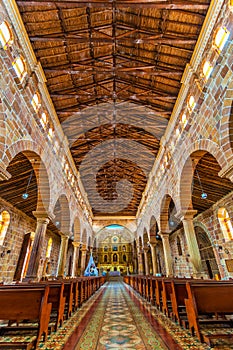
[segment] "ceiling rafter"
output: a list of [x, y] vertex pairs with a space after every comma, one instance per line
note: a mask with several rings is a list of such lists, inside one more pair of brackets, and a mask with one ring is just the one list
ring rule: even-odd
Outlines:
[[[60, 42], [65, 43], [69, 42], [80, 43], [86, 43], [93, 42], [108, 43], [112, 44], [117, 41], [119, 43], [124, 43], [129, 41], [129, 38], [122, 38], [118, 39], [117, 37], [113, 38], [99, 37], [94, 37], [90, 38], [84, 37], [80, 37], [74, 38], [67, 35], [63, 36], [65, 37], [59, 37], [53, 36], [55, 37], [47, 36], [30, 36], [30, 41], [35, 42]], [[177, 38], [160, 38], [156, 39], [156, 35], [155, 37], [143, 37], [139, 39], [134, 38], [132, 42], [139, 43], [150, 41], [154, 40], [153, 41], [153, 45], [155, 46], [163, 44], [167, 44], [171, 45], [176, 44], [180, 44], [184, 45], [188, 44], [195, 44], [196, 40], [195, 39]], [[140, 40], [140, 42], [137, 41]]]
[[[24, 23], [36, 55], [44, 70], [47, 82], [47, 86], [59, 119], [65, 132], [69, 132], [72, 139], [71, 152], [87, 193], [95, 215], [104, 214], [97, 199], [91, 194], [97, 189], [100, 197], [107, 199], [116, 197], [116, 183], [122, 179], [127, 179], [133, 186], [133, 196], [129, 203], [119, 212], [125, 215], [135, 215], [151, 168], [159, 151], [160, 142], [171, 116], [181, 84], [182, 75], [195, 47], [207, 11], [211, 0], [111, 0], [107, 1], [95, 0], [56, 0], [16, 0]], [[104, 148], [84, 169], [82, 162], [89, 152], [93, 152], [100, 146]], [[94, 162], [102, 164], [96, 175], [96, 183], [89, 175], [95, 171]], [[127, 149], [127, 162], [124, 155]], [[149, 135], [146, 130], [154, 134]], [[130, 140], [132, 145], [128, 146]]]
[[[138, 7], [158, 9], [167, 9], [169, 10], [186, 9], [190, 11], [190, 7], [194, 10], [207, 10], [209, 5], [198, 1], [169, 1], [143, 0], [117, 0], [117, 8], [133, 7], [137, 6]], [[55, 6], [53, 5], [64, 7], [66, 8], [69, 7], [75, 8], [80, 7], [87, 7], [87, 3], [89, 7], [105, 7], [105, 9], [108, 5], [111, 9], [112, 4], [112, 0], [107, 1], [95, 0], [88, 0], [88, 2], [84, 0], [75, 0], [71, 1], [71, 0], [66, 1], [62, 0], [41, 0], [39, 1], [26, 0], [22, 1], [17, 1], [18, 5], [23, 6], [27, 5], [28, 6]]]

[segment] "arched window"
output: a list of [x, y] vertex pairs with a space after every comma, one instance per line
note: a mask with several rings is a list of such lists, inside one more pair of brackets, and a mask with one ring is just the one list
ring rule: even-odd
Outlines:
[[126, 251], [126, 246], [124, 244], [122, 247], [122, 251]]
[[54, 136], [54, 131], [52, 127], [50, 127], [48, 133], [49, 140], [52, 141], [52, 140]]
[[5, 50], [10, 46], [12, 45], [13, 41], [13, 34], [11, 29], [7, 21], [3, 21], [0, 25], [0, 41], [2, 46]]
[[57, 140], [55, 140], [54, 145], [54, 150], [57, 155], [59, 151], [59, 144]]
[[213, 68], [210, 63], [209, 61], [205, 61], [204, 65], [203, 66], [203, 74], [205, 78], [205, 80], [208, 80], [209, 77], [213, 69]]
[[104, 263], [107, 263], [107, 255], [104, 255]]
[[9, 228], [10, 220], [10, 215], [7, 210], [6, 212], [5, 210], [1, 212], [0, 217], [0, 245], [2, 246], [7, 232], [8, 226]]
[[214, 45], [217, 49], [219, 53], [223, 50], [224, 46], [225, 45], [230, 33], [228, 29], [225, 27], [220, 27], [217, 31], [214, 40]]
[[40, 119], [41, 124], [43, 127], [45, 129], [47, 125], [48, 121], [47, 114], [44, 112], [43, 112]]
[[195, 107], [196, 103], [194, 98], [195, 97], [191, 95], [188, 100], [188, 108], [191, 113]]
[[24, 58], [20, 55], [13, 61], [12, 65], [16, 73], [16, 74], [21, 82], [22, 82], [27, 73], [26, 67], [26, 63]]
[[50, 258], [52, 247], [52, 238], [49, 238], [49, 239], [46, 252], [46, 258]]
[[188, 121], [187, 118], [186, 114], [184, 112], [181, 117], [182, 128], [183, 127], [185, 127], [186, 126]]
[[35, 111], [35, 112], [39, 112], [38, 111], [41, 105], [40, 100], [40, 96], [38, 92], [36, 92], [33, 96], [33, 97], [31, 101], [31, 103]]
[[118, 261], [118, 257], [116, 253], [113, 255], [113, 262], [117, 262]]
[[181, 256], [183, 255], [182, 251], [181, 240], [180, 242], [180, 237], [177, 237], [177, 245], [178, 255]]
[[123, 261], [126, 262], [127, 261], [126, 256], [124, 253], [123, 257]]
[[219, 208], [218, 213], [218, 218], [223, 234], [225, 239], [228, 240], [232, 240], [233, 238], [233, 229], [231, 221], [228, 213], [226, 209], [224, 208]]
[[104, 246], [104, 251], [107, 252], [108, 251], [108, 247], [106, 246]]

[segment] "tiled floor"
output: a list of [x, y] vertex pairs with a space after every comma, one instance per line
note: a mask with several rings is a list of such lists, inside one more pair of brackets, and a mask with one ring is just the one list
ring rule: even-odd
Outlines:
[[168, 348], [164, 342], [144, 315], [140, 307], [136, 305], [127, 292], [123, 284], [116, 282], [110, 282], [107, 287], [88, 324], [83, 334], [76, 345], [75, 350], [79, 350], [96, 349], [100, 350], [109, 349], [133, 349], [137, 350], [154, 349], [182, 349], [177, 345]]
[[[160, 350], [226, 350], [233, 349], [233, 344], [224, 345], [220, 341], [215, 347], [211, 348], [205, 344], [201, 344], [197, 338], [191, 336], [188, 330], [182, 328], [154, 307], [147, 303], [127, 285], [119, 281], [107, 282], [79, 309], [67, 320], [63, 324], [57, 331], [50, 334], [46, 342], [40, 342], [39, 347], [40, 350], [102, 350], [107, 349], [118, 350], [122, 349], [127, 350], [149, 350], [153, 349]], [[15, 341], [23, 341], [31, 342], [31, 338], [25, 338], [22, 334], [16, 335]], [[12, 341], [11, 337], [8, 338], [4, 341]]]

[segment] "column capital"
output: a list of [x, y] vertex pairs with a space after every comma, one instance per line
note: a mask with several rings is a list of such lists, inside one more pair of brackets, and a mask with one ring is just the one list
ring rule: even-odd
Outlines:
[[157, 240], [155, 241], [149, 241], [150, 246], [152, 247], [156, 247], [158, 245], [158, 241]]
[[149, 249], [149, 247], [143, 247], [143, 251], [144, 253], [148, 253]]
[[197, 210], [189, 209], [191, 210], [185, 210], [187, 211], [181, 210], [180, 212], [176, 213], [176, 215], [175, 216], [182, 221], [185, 220], [193, 220], [194, 215], [198, 214], [197, 213]]
[[70, 234], [68, 233], [69, 234], [61, 232], [60, 231], [61, 240], [68, 240], [70, 236]]
[[55, 216], [51, 213], [43, 211], [33, 211], [32, 213], [34, 217], [38, 220], [43, 220], [47, 221], [47, 219], [49, 224], [49, 221], [53, 219]]
[[74, 241], [73, 243], [72, 241], [72, 245], [75, 247], [79, 248], [80, 246], [80, 242], [78, 242]]
[[158, 233], [161, 237], [162, 238], [164, 236], [169, 236], [171, 232], [172, 231], [159, 231]]

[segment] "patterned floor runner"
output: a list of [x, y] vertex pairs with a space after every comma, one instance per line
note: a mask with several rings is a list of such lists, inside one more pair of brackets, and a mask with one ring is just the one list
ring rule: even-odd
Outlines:
[[161, 350], [168, 349], [165, 345], [162, 340], [152, 327], [138, 307], [135, 304], [130, 297], [122, 283], [113, 282], [108, 284], [107, 288], [89, 323], [77, 345], [76, 346], [75, 350], [82, 350], [93, 349], [100, 350], [108, 349], [141, 350], [154, 349]]

